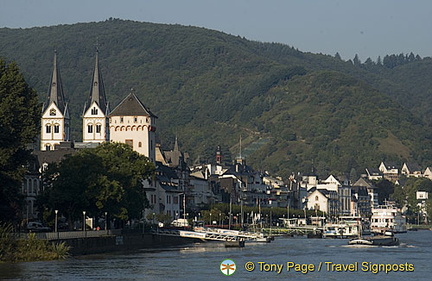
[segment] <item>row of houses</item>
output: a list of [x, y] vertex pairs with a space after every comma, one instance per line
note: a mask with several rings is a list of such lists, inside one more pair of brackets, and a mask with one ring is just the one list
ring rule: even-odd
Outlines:
[[[66, 154], [70, 154], [80, 149], [95, 147], [104, 142], [119, 142], [128, 144], [137, 152], [148, 157], [156, 166], [155, 179], [142, 181], [151, 207], [145, 211], [145, 215], [166, 214], [174, 218], [195, 212], [211, 204], [220, 202], [253, 206], [293, 208], [323, 211], [330, 215], [356, 215], [369, 216], [371, 208], [378, 204], [376, 190], [371, 181], [383, 177], [394, 181], [399, 178], [399, 170], [382, 162], [378, 169], [366, 169], [366, 175], [353, 184], [346, 179], [341, 179], [331, 176], [323, 180], [314, 175], [293, 175], [286, 179], [274, 177], [265, 172], [256, 171], [247, 165], [244, 157], [238, 156], [233, 163], [223, 164], [220, 146], [215, 152], [215, 159], [210, 163], [191, 167], [187, 166], [189, 155], [180, 151], [177, 139], [172, 150], [164, 150], [156, 142], [156, 117], [133, 92], [127, 95], [114, 109], [110, 111], [101, 74], [97, 50], [90, 92], [82, 114], [82, 143], [70, 140], [70, 127], [69, 108], [57, 63], [57, 54], [54, 55], [54, 63], [46, 101], [41, 114], [41, 130], [40, 143], [34, 150], [35, 159], [28, 167], [28, 172], [23, 182], [22, 191], [25, 196], [26, 204], [23, 214], [26, 219], [34, 219], [39, 215], [35, 205], [36, 196], [44, 189], [41, 183], [41, 171], [50, 163], [60, 161]], [[431, 168], [422, 172], [405, 163], [401, 170], [402, 174], [432, 178]]]
[[381, 162], [378, 168], [367, 168], [366, 171], [368, 178], [372, 180], [379, 180], [383, 178], [393, 182], [397, 182], [401, 176], [410, 177], [423, 177], [432, 180], [432, 167], [427, 167], [423, 169], [417, 164], [413, 163], [405, 162], [400, 168], [396, 163], [390, 162]]

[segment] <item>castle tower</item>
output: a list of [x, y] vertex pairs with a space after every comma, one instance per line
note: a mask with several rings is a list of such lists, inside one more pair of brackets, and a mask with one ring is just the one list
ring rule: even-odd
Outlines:
[[131, 146], [137, 152], [148, 157], [153, 163], [155, 160], [155, 141], [156, 121], [157, 117], [147, 108], [143, 104], [134, 93], [131, 93], [108, 115], [109, 119], [110, 141], [125, 143]]
[[101, 143], [109, 140], [109, 135], [108, 120], [107, 116], [109, 111], [109, 106], [107, 102], [102, 76], [99, 66], [98, 49], [96, 52], [96, 58], [91, 87], [90, 90], [90, 95], [84, 107], [82, 118], [83, 118], [83, 142], [88, 142]]
[[63, 90], [59, 69], [57, 65], [57, 54], [55, 51], [54, 58], [53, 72], [52, 74], [46, 102], [43, 105], [41, 123], [41, 144], [40, 148], [42, 151], [55, 149], [55, 145], [57, 145], [61, 142], [70, 140], [70, 120], [68, 107]]

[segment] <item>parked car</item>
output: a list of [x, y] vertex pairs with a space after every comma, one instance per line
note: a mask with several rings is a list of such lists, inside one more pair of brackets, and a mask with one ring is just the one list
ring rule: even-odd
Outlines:
[[48, 232], [52, 230], [48, 227], [43, 225], [42, 223], [38, 222], [29, 222], [27, 225], [27, 231], [30, 232]]

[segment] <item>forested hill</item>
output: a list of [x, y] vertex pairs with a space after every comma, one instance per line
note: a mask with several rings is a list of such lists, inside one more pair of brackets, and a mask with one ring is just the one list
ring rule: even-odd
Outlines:
[[212, 160], [217, 145], [221, 145], [226, 160], [235, 157], [239, 150], [238, 142], [242, 135], [242, 152], [252, 166], [285, 176], [294, 171], [308, 172], [314, 166], [318, 173], [324, 175], [330, 172], [363, 172], [365, 167], [377, 167], [381, 160], [414, 161], [423, 166], [432, 164], [430, 118], [432, 100], [432, 60], [409, 55], [387, 56], [379, 63], [368, 60], [362, 63], [357, 59], [346, 62], [337, 57], [302, 52], [292, 47], [276, 43], [261, 43], [203, 28], [135, 22], [112, 19], [104, 22], [21, 29], [0, 29], [0, 56], [17, 62], [31, 85], [38, 91], [42, 102], [45, 98], [52, 69], [53, 54], [56, 49], [65, 92], [70, 100], [74, 140], [81, 140], [81, 114], [89, 91], [97, 44], [107, 94], [112, 108], [133, 89], [136, 94], [158, 117], [158, 136], [164, 149], [171, 149], [176, 135], [182, 151], [187, 151], [196, 162]]

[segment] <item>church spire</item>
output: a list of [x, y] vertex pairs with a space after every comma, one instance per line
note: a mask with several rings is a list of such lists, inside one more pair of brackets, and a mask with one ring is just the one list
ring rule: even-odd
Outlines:
[[108, 113], [108, 106], [106, 98], [104, 86], [102, 76], [102, 74], [99, 67], [99, 51], [100, 50], [96, 49], [96, 54], [95, 65], [93, 73], [92, 81], [89, 98], [86, 104], [84, 110], [84, 114], [94, 102], [96, 102], [99, 107], [106, 116]]
[[178, 140], [177, 139], [177, 135], [175, 139], [174, 150], [172, 151], [179, 151]]
[[64, 114], [67, 107], [66, 104], [65, 96], [63, 90], [59, 69], [57, 65], [57, 53], [55, 50], [54, 57], [53, 68], [53, 72], [51, 78], [50, 84], [48, 92], [47, 100], [44, 105], [43, 109], [43, 113], [53, 102], [58, 107], [60, 111]]

